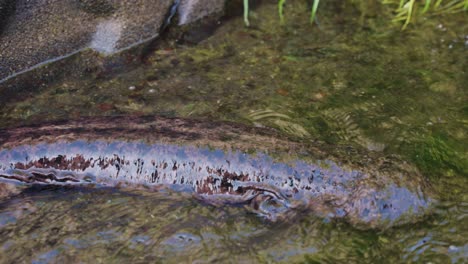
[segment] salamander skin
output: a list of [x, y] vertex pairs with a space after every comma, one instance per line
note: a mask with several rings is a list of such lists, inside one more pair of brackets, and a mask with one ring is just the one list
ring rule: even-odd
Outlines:
[[346, 147], [334, 146], [311, 142], [296, 142], [288, 139], [273, 130], [255, 128], [233, 123], [157, 117], [102, 117], [0, 130], [0, 178], [4, 182], [33, 184], [87, 184], [156, 190], [166, 188], [193, 193], [194, 197], [210, 204], [247, 204], [249, 209], [272, 221], [293, 217], [296, 212], [309, 212], [326, 218], [342, 218], [359, 228], [384, 228], [398, 224], [413, 222], [428, 212], [434, 202], [428, 185], [418, 171], [400, 159]]

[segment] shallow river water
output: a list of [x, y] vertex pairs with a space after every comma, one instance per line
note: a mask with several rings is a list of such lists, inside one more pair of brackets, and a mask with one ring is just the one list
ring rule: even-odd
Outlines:
[[361, 230], [339, 220], [329, 220], [310, 214], [300, 215], [289, 221], [273, 223], [260, 218], [239, 206], [214, 206], [201, 203], [187, 195], [170, 191], [152, 192], [137, 190], [57, 186], [34, 186], [11, 198], [0, 200], [0, 262], [5, 263], [153, 262], [174, 263], [192, 262], [255, 263], [272, 262], [339, 263], [468, 263], [468, 66], [468, 26], [466, 13], [422, 18], [402, 32], [400, 25], [390, 23], [391, 17], [382, 7], [361, 14], [358, 7], [332, 2], [322, 5], [318, 15], [318, 24], [309, 25], [306, 3], [292, 3], [287, 6], [284, 24], [280, 24], [275, 3], [264, 3], [251, 12], [251, 27], [246, 28], [241, 17], [225, 18], [216, 28], [201, 25], [183, 34], [170, 30], [156, 47], [146, 52], [143, 63], [109, 69], [92, 68], [86, 73], [58, 79], [20, 98], [5, 99], [0, 111], [0, 128], [40, 122], [103, 115], [157, 115], [235, 121], [259, 127], [271, 127], [296, 140], [313, 140], [339, 145], [351, 145], [390, 155], [398, 155], [415, 165], [432, 185], [438, 202], [431, 212], [416, 223], [384, 229]]

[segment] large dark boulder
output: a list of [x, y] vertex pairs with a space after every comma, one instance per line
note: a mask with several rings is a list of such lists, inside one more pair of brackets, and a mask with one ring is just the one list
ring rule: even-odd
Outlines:
[[178, 17], [179, 25], [190, 23], [203, 17], [223, 10], [225, 0], [62, 0], [58, 1], [32, 0], [0, 0], [0, 96], [3, 83], [8, 79], [14, 78], [20, 74], [48, 63], [62, 59], [90, 48], [104, 55], [115, 54], [127, 49], [147, 42], [159, 36], [161, 32], [172, 19]]

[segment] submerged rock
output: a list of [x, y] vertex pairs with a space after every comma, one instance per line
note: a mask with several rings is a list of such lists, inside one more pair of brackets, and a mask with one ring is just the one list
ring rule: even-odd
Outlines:
[[395, 157], [385, 157], [380, 154], [346, 147], [332, 146], [309, 142], [295, 142], [287, 139], [273, 130], [248, 127], [240, 124], [156, 117], [107, 117], [15, 128], [7, 130], [0, 130], [0, 177], [3, 181], [48, 184], [93, 184], [157, 190], [162, 187], [193, 193], [195, 197], [211, 204], [248, 204], [250, 209], [258, 214], [271, 220], [286, 219], [300, 212], [309, 212], [327, 218], [342, 218], [359, 228], [382, 228], [415, 221], [427, 213], [433, 200], [430, 190], [422, 175], [412, 166]]

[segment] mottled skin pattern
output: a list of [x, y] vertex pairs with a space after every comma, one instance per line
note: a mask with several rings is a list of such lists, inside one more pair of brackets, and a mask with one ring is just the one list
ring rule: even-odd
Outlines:
[[388, 157], [344, 146], [331, 146], [314, 142], [297, 142], [290, 140], [270, 129], [261, 129], [233, 123], [157, 117], [106, 117], [54, 123], [0, 130], [0, 179], [5, 182], [52, 184], [87, 184], [151, 189], [168, 188], [193, 193], [195, 197], [211, 204], [247, 204], [250, 209], [260, 215], [274, 221], [291, 217], [297, 212], [309, 211], [320, 216], [331, 218], [343, 218], [353, 225], [363, 228], [383, 228], [397, 224], [413, 222], [426, 213], [432, 202], [430, 189], [418, 171], [396, 157]]

